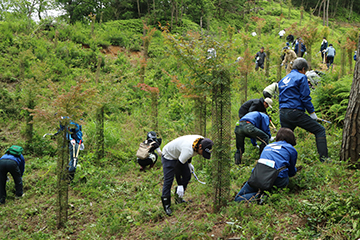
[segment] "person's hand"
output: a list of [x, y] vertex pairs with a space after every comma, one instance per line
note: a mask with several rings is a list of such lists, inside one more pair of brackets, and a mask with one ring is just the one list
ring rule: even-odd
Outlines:
[[275, 137], [271, 137], [270, 140], [271, 142], [275, 140]]
[[307, 52], [303, 53], [306, 55], [307, 55]]
[[73, 139], [69, 142], [73, 145], [77, 144], [76, 143], [74, 139]]
[[282, 62], [280, 66], [283, 66], [284, 64]]
[[80, 148], [80, 150], [84, 150], [84, 145], [85, 144], [81, 143]]
[[256, 148], [260, 149], [260, 146], [258, 145], [256, 145]]
[[194, 172], [194, 167], [190, 162], [188, 165], [190, 172], [190, 173]]
[[177, 187], [177, 191], [176, 193], [181, 199], [184, 195], [184, 189], [182, 185], [180, 185]]
[[310, 117], [315, 120], [317, 120], [317, 116], [315, 112], [314, 112], [310, 114]]

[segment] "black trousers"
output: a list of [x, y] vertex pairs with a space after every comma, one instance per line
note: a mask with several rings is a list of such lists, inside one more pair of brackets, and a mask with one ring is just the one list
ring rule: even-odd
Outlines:
[[22, 178], [19, 166], [18, 165], [14, 160], [7, 159], [4, 159], [0, 160], [0, 203], [5, 203], [6, 193], [6, 186], [7, 174], [9, 171], [14, 180], [15, 184], [15, 191], [16, 189], [15, 195], [18, 196], [22, 196], [23, 192], [23, 185]]
[[162, 197], [166, 197], [171, 195], [171, 189], [174, 178], [175, 176], [178, 185], [183, 185], [185, 191], [191, 178], [191, 174], [188, 165], [188, 163], [183, 164], [178, 160], [169, 160], [165, 158], [162, 156], [163, 171], [164, 177], [164, 183], [162, 193]]

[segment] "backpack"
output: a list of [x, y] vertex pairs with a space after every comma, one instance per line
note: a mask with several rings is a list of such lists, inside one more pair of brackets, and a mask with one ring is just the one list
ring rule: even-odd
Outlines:
[[5, 152], [7, 153], [15, 156], [18, 157], [22, 154], [23, 150], [23, 148], [21, 146], [13, 145]]
[[137, 150], [136, 157], [143, 160], [149, 157], [149, 153], [151, 148], [153, 147], [151, 146], [155, 143], [154, 141], [150, 143], [149, 142], [148, 140], [143, 141], [145, 142], [140, 143], [139, 149]]

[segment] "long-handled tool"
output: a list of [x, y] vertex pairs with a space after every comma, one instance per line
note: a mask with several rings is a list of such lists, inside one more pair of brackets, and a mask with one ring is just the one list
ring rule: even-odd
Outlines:
[[325, 122], [331, 124], [333, 123], [329, 121], [324, 119], [318, 118], [316, 119], [319, 121]]
[[[75, 156], [75, 151], [73, 151], [73, 165], [74, 169], [76, 167], [76, 163], [78, 159], [78, 155], [79, 153], [80, 147], [82, 140], [80, 140], [77, 151], [76, 150], [76, 154]], [[73, 148], [75, 148], [76, 144], [75, 145], [74, 143]]]
[[275, 126], [271, 120], [270, 122], [275, 131], [276, 133], [277, 131], [277, 130]]
[[193, 174], [195, 178], [198, 182], [202, 184], [206, 184], [206, 183], [199, 180], [194, 171], [192, 171]]
[[52, 136], [55, 135], [51, 133], [47, 133], [43, 135], [43, 139], [44, 138], [48, 135]]

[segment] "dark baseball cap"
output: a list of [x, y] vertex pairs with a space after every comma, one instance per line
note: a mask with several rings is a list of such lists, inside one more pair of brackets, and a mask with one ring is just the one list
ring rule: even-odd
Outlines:
[[212, 146], [214, 145], [213, 141], [207, 138], [204, 138], [201, 142], [202, 147], [203, 151], [202, 154], [204, 158], [209, 159], [210, 159], [212, 150]]

